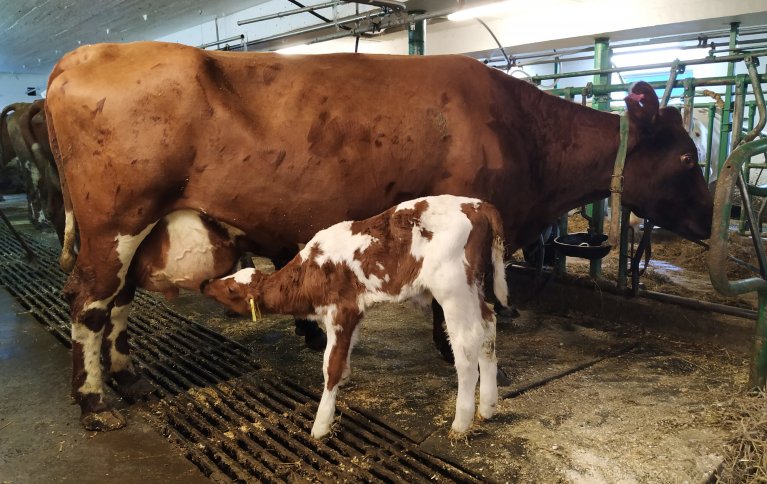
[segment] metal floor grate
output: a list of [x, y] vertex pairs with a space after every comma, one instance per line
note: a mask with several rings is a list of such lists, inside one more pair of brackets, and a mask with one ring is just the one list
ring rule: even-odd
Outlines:
[[[311, 437], [310, 431], [320, 396], [278, 376], [259, 363], [253, 351], [175, 312], [150, 294], [138, 291], [128, 322], [133, 358], [147, 379], [156, 385], [158, 399], [151, 402], [148, 418], [161, 433], [182, 448], [187, 457], [215, 482], [479, 482], [481, 477], [418, 449], [418, 444], [367, 415], [339, 404], [342, 415], [332, 438], [318, 441]], [[24, 238], [38, 256], [38, 262], [25, 261], [23, 250], [4, 225], [0, 224], [0, 283], [47, 329], [66, 345], [71, 346], [69, 310], [60, 293], [66, 276], [58, 267], [58, 249], [38, 240]]]

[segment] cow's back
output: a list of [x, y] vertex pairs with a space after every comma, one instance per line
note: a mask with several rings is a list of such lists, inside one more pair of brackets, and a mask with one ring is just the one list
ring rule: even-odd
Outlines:
[[436, 193], [452, 193], [489, 198], [495, 190], [490, 184], [509, 182], [492, 174], [503, 169], [502, 145], [492, 127], [496, 78], [486, 67], [471, 59], [455, 56], [414, 59], [405, 57], [340, 54], [324, 56], [283, 56], [275, 54], [209, 52], [174, 44], [138, 43], [130, 44], [102, 44], [80, 48], [64, 57], [50, 75], [47, 105], [63, 172], [82, 231], [120, 223], [120, 231], [135, 233], [170, 211], [187, 208], [200, 211], [243, 230], [264, 249], [306, 241], [318, 230], [341, 220], [365, 218], [405, 199]]

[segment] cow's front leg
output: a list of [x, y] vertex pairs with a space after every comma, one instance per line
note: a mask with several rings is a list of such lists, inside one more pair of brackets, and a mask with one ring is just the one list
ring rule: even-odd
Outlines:
[[150, 383], [134, 368], [129, 351], [129, 338], [127, 330], [128, 317], [131, 303], [135, 292], [135, 286], [127, 282], [125, 287], [119, 293], [114, 302], [110, 317], [105, 326], [104, 336], [102, 340], [102, 360], [116, 391], [120, 396], [130, 399], [135, 400], [147, 395], [155, 390], [154, 386]]
[[324, 319], [327, 335], [327, 346], [323, 358], [324, 389], [312, 429], [310, 434], [315, 438], [321, 438], [330, 433], [335, 412], [336, 398], [339, 386], [349, 365], [350, 352], [356, 337], [356, 329], [361, 317], [356, 308], [347, 310], [339, 309], [332, 309]]
[[72, 339], [72, 349], [73, 369], [72, 392], [74, 398], [81, 408], [81, 424], [88, 430], [108, 431], [123, 427], [126, 423], [125, 419], [118, 413], [110, 408], [104, 398], [103, 380], [100, 357], [102, 340], [105, 326], [109, 318], [106, 305], [98, 302], [89, 305], [73, 318], [71, 335]]
[[327, 347], [327, 339], [325, 333], [319, 328], [318, 324], [314, 321], [296, 318], [295, 321], [295, 333], [300, 336], [304, 336], [305, 344], [307, 347], [316, 351], [320, 351]]

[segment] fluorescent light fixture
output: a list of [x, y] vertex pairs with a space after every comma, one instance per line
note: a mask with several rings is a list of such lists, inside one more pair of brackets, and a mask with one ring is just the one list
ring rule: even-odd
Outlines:
[[460, 10], [451, 14], [449, 14], [447, 18], [452, 21], [459, 21], [471, 19], [479, 17], [485, 17], [509, 13], [514, 6], [518, 6], [518, 2], [512, 1], [504, 1], [500, 2], [496, 2]]

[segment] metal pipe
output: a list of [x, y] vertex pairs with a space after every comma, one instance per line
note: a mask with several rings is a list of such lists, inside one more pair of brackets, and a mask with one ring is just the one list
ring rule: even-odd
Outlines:
[[396, 12], [404, 12], [406, 9], [406, 4], [402, 2], [393, 0], [352, 0], [356, 3], [359, 3], [373, 6], [381, 8], [385, 8], [390, 9]]
[[667, 80], [663, 95], [660, 101], [660, 107], [666, 107], [670, 98], [671, 92], [676, 81], [677, 75], [679, 71], [679, 60], [675, 59], [671, 64], [669, 76]]
[[662, 63], [600, 69], [595, 69], [576, 71], [564, 74], [549, 74], [532, 76], [533, 82], [538, 82], [542, 80], [548, 80], [556, 78], [575, 77], [581, 77], [593, 75], [615, 73], [629, 71], [638, 71], [651, 69], [670, 68], [676, 61], [680, 67], [705, 64], [725, 62], [735, 62], [743, 60], [746, 56], [762, 56], [767, 55], [767, 50], [745, 54], [739, 54], [724, 56], [713, 58], [705, 58], [682, 61], [676, 60], [670, 63]]
[[198, 48], [203, 49], [217, 45], [224, 44], [229, 42], [233, 42], [238, 40], [241, 41], [245, 39], [244, 33], [239, 35], [223, 39], [208, 43], [197, 46]]
[[[317, 24], [298, 29], [293, 30], [289, 32], [274, 35], [255, 40], [250, 45], [273, 41], [326, 29], [334, 25], [341, 26], [345, 24], [357, 22], [368, 19], [372, 19], [376, 17], [384, 17], [386, 14], [382, 11], [370, 11], [362, 14], [345, 17], [338, 19], [331, 24]], [[352, 30], [340, 32], [340, 37], [352, 35]], [[354, 30], [358, 34], [363, 32], [360, 30]]]
[[[382, 17], [380, 24], [363, 26], [347, 31], [336, 32], [311, 39], [304, 42], [308, 44], [317, 43], [365, 33], [378, 29], [382, 29], [401, 26], [413, 21], [426, 20], [439, 17], [444, 17], [457, 10], [453, 8], [443, 10], [435, 11], [419, 15], [404, 15], [400, 13], [396, 15], [387, 15], [382, 12], [377, 12], [376, 17]], [[253, 41], [248, 45], [255, 48], [260, 44], [270, 41], [284, 39], [303, 33], [301, 29]], [[311, 30], [320, 30], [328, 26], [321, 26]], [[345, 24], [355, 20], [342, 19]], [[356, 20], [362, 20], [368, 17], [364, 17]]]
[[[411, 22], [408, 29], [408, 47], [409, 55], [425, 55], [425, 31], [426, 21], [424, 20]], [[423, 14], [423, 11], [414, 11], [413, 14]]]
[[259, 17], [237, 21], [238, 26], [269, 20], [281, 18], [307, 12], [328, 8], [337, 4], [337, 1], [331, 1], [325, 3], [304, 7], [292, 10], [284, 11]]
[[734, 296], [753, 291], [767, 292], [767, 281], [759, 277], [755, 277], [734, 281], [729, 281], [726, 272], [726, 263], [729, 241], [729, 222], [732, 205], [730, 198], [742, 166], [745, 161], [758, 154], [767, 152], [767, 137], [738, 146], [729, 157], [720, 172], [714, 199], [714, 216], [712, 224], [712, 235], [710, 240], [709, 273], [712, 284], [718, 292], [728, 296]]
[[[695, 87], [706, 86], [711, 86], [734, 85], [736, 82], [736, 76], [725, 77], [717, 77], [698, 79], [693, 78], [692, 82]], [[618, 92], [625, 92], [632, 86], [629, 84], [613, 84], [606, 86], [601, 86], [595, 85], [591, 86], [591, 90], [595, 94]], [[558, 89], [545, 89], [544, 91], [550, 94], [561, 96], [565, 94], [565, 89], [571, 88], [562, 88]], [[654, 89], [664, 88], [667, 83], [660, 81], [654, 81], [649, 83]], [[767, 74], [763, 74], [758, 77], [760, 82], [767, 82]], [[678, 81], [673, 87], [684, 87]], [[582, 87], [574, 87], [570, 89], [578, 90], [583, 89]]]
[[[730, 33], [730, 29], [704, 32], [696, 34], [685, 34], [654, 38], [645, 41], [631, 42], [619, 44], [613, 43], [613, 50], [614, 54], [619, 54], [618, 49], [676, 42], [699, 41], [703, 38], [707, 39], [728, 37]], [[515, 55], [515, 60], [546, 57], [562, 56], [593, 51], [593, 47], [577, 47], [579, 48], [559, 49], [535, 53]], [[758, 35], [767, 33], [767, 28], [761, 27], [746, 27], [739, 30], [742, 35]], [[561, 60], [564, 62], [575, 60], [588, 60], [593, 59], [593, 55]], [[516, 63], [521, 66], [538, 64], [551, 63], [551, 60], [528, 63]], [[761, 39], [738, 41], [739, 44], [763, 42], [762, 38]], [[681, 46], [680, 49], [686, 49], [704, 48], [704, 45], [692, 45], [688, 46]], [[634, 51], [630, 53], [644, 52], [658, 50], [658, 48]], [[498, 62], [502, 61], [502, 59], [488, 58], [488, 63]], [[718, 45], [728, 45], [724, 43]]]
[[762, 130], [767, 122], [767, 120], [764, 96], [756, 67], [756, 63], [752, 57], [746, 58], [746, 63], [756, 103], [760, 119], [756, 126], [746, 134], [743, 140], [746, 142], [753, 140]]
[[[598, 70], [602, 70], [603, 66], [610, 66], [609, 38], [596, 38], [594, 47], [595, 55], [594, 62]], [[600, 234], [604, 233], [605, 200], [600, 200], [591, 204], [590, 203], [592, 219], [590, 224], [591, 228], [595, 233]], [[595, 95], [592, 108], [604, 111], [609, 111], [610, 107], [610, 99], [609, 95]], [[590, 260], [590, 274], [592, 278], [598, 278], [601, 274], [601, 259]], [[594, 75], [593, 84], [606, 85], [610, 83], [610, 76], [602, 73]], [[614, 217], [619, 217], [620, 211], [620, 206], [616, 207], [612, 207]], [[617, 235], [613, 233], [613, 238]]]
[[[702, 310], [754, 320], [757, 316], [757, 311], [723, 304], [710, 302], [674, 295], [640, 289], [637, 295], [642, 298], [655, 300], [697, 310]], [[625, 297], [630, 296], [630, 290], [621, 290], [611, 283], [603, 279], [593, 280], [585, 280], [569, 275], [564, 275], [558, 282], [564, 285], [572, 285], [594, 290], [595, 285], [603, 292]], [[513, 265], [508, 268], [515, 272], [531, 275], [536, 273], [532, 268], [517, 265]]]

